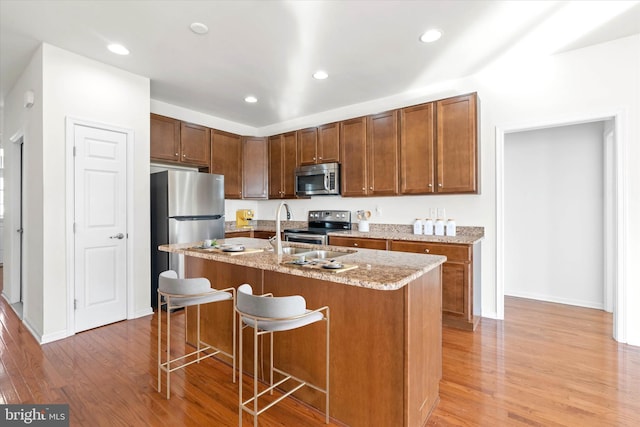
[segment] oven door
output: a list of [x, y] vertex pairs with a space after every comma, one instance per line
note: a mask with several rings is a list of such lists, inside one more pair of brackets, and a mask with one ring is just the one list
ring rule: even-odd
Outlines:
[[303, 243], [322, 245], [327, 245], [327, 235], [314, 234], [285, 232], [284, 237], [285, 241]]

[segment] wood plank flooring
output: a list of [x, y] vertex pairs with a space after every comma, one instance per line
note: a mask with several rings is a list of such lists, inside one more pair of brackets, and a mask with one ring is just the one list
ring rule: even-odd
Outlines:
[[[611, 316], [601, 311], [507, 297], [505, 303], [505, 321], [483, 319], [475, 333], [447, 328], [443, 329], [443, 378], [441, 382], [441, 401], [427, 423], [434, 426], [640, 426], [640, 348], [619, 344], [611, 339]], [[155, 316], [115, 324], [81, 333], [67, 339], [39, 346], [4, 300], [0, 297], [0, 403], [70, 403], [71, 426], [237, 426], [237, 385], [231, 382], [231, 368], [223, 363], [209, 360], [172, 374], [172, 396], [169, 401], [156, 391], [156, 327]], [[264, 413], [259, 420], [262, 426], [323, 426], [323, 415], [291, 399], [287, 399]], [[172, 334], [178, 344], [182, 338], [179, 322], [174, 322]]]

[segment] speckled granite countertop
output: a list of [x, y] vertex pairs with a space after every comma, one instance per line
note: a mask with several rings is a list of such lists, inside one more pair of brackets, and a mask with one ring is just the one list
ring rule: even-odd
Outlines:
[[242, 244], [247, 248], [261, 248], [265, 251], [236, 255], [193, 248], [202, 242], [184, 244], [163, 245], [158, 248], [167, 252], [182, 253], [186, 255], [254, 268], [319, 279], [348, 285], [380, 290], [397, 290], [445, 262], [447, 258], [443, 256], [365, 249], [349, 249], [342, 247], [311, 245], [285, 242], [283, 246], [291, 246], [308, 248], [312, 250], [323, 249], [348, 253], [337, 258], [342, 264], [357, 265], [356, 269], [336, 273], [328, 270], [319, 270], [306, 268], [283, 263], [297, 259], [292, 255], [282, 255], [281, 259], [273, 252], [267, 240], [241, 237], [221, 240], [217, 242], [222, 243]]
[[[478, 227], [458, 226], [456, 236], [414, 235], [412, 225], [382, 224], [378, 224], [370, 223], [370, 232], [361, 232], [357, 230], [357, 223], [353, 223], [353, 230], [328, 233], [330, 236], [335, 235], [339, 235], [362, 238], [371, 238], [391, 240], [400, 240], [442, 243], [474, 244], [480, 241], [484, 238], [484, 227]], [[275, 222], [263, 220], [252, 221], [253, 229], [261, 231], [275, 231]], [[307, 226], [307, 223], [303, 221], [282, 221], [281, 226], [282, 231], [289, 228], [303, 228]], [[225, 225], [225, 232], [242, 231], [247, 231], [248, 229], [235, 228], [235, 222], [227, 222]]]

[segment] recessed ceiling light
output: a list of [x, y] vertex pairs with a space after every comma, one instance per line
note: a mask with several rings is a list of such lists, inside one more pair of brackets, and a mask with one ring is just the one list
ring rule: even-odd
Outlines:
[[190, 25], [190, 29], [196, 34], [202, 35], [208, 33], [209, 29], [208, 28], [205, 24], [195, 22], [197, 23], [193, 23]]
[[441, 38], [443, 34], [441, 30], [435, 29], [432, 29], [428, 30], [420, 36], [420, 41], [424, 42], [425, 43], [430, 43], [436, 41]]
[[320, 70], [313, 74], [313, 78], [320, 80], [323, 80], [328, 78], [328, 73], [324, 71]]
[[120, 55], [127, 55], [130, 53], [128, 49], [122, 45], [113, 43], [107, 46], [109, 50], [113, 53]]
[[256, 97], [254, 96], [248, 96], [243, 100], [248, 103], [256, 103], [258, 101]]

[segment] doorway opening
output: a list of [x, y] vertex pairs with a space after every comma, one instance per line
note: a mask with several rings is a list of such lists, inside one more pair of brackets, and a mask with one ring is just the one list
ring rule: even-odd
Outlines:
[[[613, 336], [616, 340], [625, 342], [623, 295], [625, 291], [625, 284], [623, 280], [624, 261], [622, 255], [625, 226], [622, 213], [625, 204], [623, 184], [624, 168], [623, 156], [625, 142], [621, 136], [620, 114], [598, 116], [577, 118], [553, 122], [516, 126], [506, 129], [496, 128], [496, 247], [497, 251], [496, 268], [496, 296], [497, 318], [504, 319], [504, 306], [506, 267], [506, 249], [512, 254], [513, 247], [506, 248], [506, 235], [508, 219], [505, 214], [507, 191], [505, 181], [505, 134], [516, 134], [529, 131], [540, 130], [597, 122], [603, 122], [604, 131], [601, 135], [601, 157], [604, 161], [600, 173], [603, 195], [601, 199], [601, 211], [599, 223], [590, 225], [601, 229], [601, 246], [600, 259], [601, 273], [598, 279], [605, 282], [599, 291], [602, 299], [598, 303], [602, 309], [613, 312]], [[545, 268], [536, 260], [531, 260], [530, 268]], [[531, 227], [540, 227], [544, 224], [530, 224]], [[565, 302], [561, 299], [554, 302]], [[549, 251], [555, 249], [550, 246]]]

